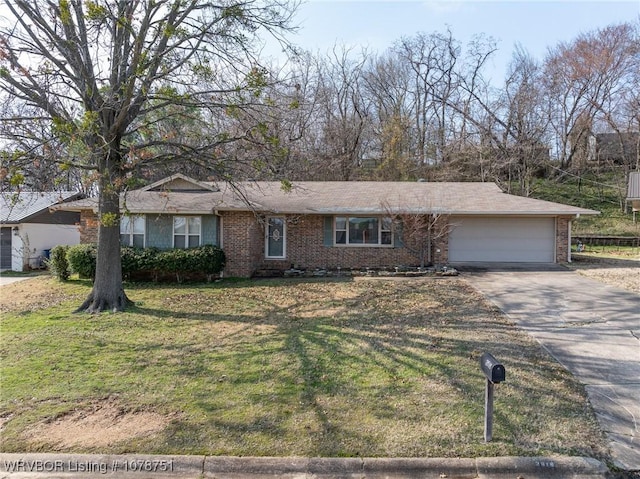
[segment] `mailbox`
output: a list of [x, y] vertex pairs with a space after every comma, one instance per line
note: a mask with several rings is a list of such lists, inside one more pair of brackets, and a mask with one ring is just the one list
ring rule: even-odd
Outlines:
[[488, 380], [492, 383], [499, 383], [505, 381], [505, 369], [503, 365], [498, 362], [494, 356], [489, 353], [483, 353], [480, 359], [481, 368], [485, 375]]

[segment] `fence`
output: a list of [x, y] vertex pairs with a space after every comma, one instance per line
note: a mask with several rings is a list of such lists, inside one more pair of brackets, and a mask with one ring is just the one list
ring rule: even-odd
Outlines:
[[590, 246], [619, 246], [640, 247], [640, 237], [620, 236], [585, 235], [581, 235], [572, 237], [572, 244], [577, 245], [580, 241], [583, 245]]

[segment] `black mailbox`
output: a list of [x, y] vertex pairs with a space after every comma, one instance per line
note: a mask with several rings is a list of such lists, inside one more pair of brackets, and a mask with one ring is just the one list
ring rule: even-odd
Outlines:
[[481, 368], [488, 380], [493, 383], [499, 383], [505, 381], [505, 369], [503, 365], [498, 362], [494, 356], [489, 353], [483, 353], [480, 359]]

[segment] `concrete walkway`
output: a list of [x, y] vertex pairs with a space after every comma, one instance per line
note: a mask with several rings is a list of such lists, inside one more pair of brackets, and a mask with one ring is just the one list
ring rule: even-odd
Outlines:
[[560, 267], [518, 271], [506, 268], [500, 271], [476, 269], [467, 272], [461, 267], [462, 274], [469, 282], [525, 330], [535, 337], [550, 354], [584, 384], [599, 422], [609, 440], [613, 459], [616, 466], [628, 471], [640, 471], [640, 296], [590, 279]]

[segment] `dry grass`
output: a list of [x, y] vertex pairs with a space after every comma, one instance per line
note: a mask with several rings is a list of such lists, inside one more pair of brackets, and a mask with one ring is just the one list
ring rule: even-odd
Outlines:
[[0, 313], [35, 311], [49, 308], [73, 300], [78, 301], [88, 293], [81, 282], [79, 287], [74, 287], [76, 282], [70, 282], [63, 288], [48, 275], [38, 275], [24, 280], [0, 287]]
[[[68, 314], [87, 293], [89, 284], [74, 282], [63, 284], [40, 278], [2, 288], [2, 349], [0, 410], [4, 451], [64, 451], [68, 452], [334, 456], [380, 456], [467, 457], [501, 455], [575, 454], [604, 457], [606, 448], [582, 387], [537, 345], [459, 278], [251, 281], [210, 285], [178, 286], [138, 285], [127, 290], [137, 306], [127, 313], [92, 316]], [[507, 366], [507, 381], [496, 389], [494, 441], [486, 445], [482, 439], [484, 379], [477, 364], [483, 351], [490, 351]], [[124, 417], [141, 425], [137, 430], [128, 429], [106, 443], [97, 441]], [[66, 426], [70, 435], [79, 426], [91, 432], [71, 444], [42, 433], [52, 427], [62, 435]], [[141, 418], [153, 418], [158, 428], [144, 429]], [[42, 294], [54, 305], [46, 307]]]
[[612, 249], [608, 250], [604, 249], [601, 251], [596, 246], [590, 253], [573, 254], [573, 262], [568, 266], [580, 274], [607, 284], [624, 289], [628, 291], [640, 294], [640, 253], [637, 248], [630, 248], [619, 250]]

